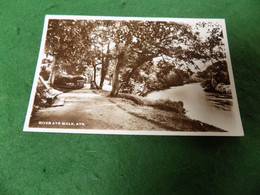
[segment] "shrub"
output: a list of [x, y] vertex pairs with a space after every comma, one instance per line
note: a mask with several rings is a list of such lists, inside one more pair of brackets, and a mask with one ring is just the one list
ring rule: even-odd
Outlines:
[[186, 111], [185, 110], [183, 106], [183, 102], [182, 101], [174, 102], [176, 101], [166, 100], [158, 100], [154, 101], [148, 100], [145, 98], [134, 95], [128, 94], [119, 94], [119, 97], [122, 98], [128, 99], [139, 105], [150, 106], [161, 110], [170, 111], [178, 113], [185, 114]]
[[58, 87], [72, 88], [76, 88], [78, 87], [77, 85], [77, 81], [80, 80], [84, 80], [84, 77], [82, 76], [77, 76], [79, 75], [74, 76], [70, 75], [57, 75], [55, 78], [54, 85]]
[[[227, 62], [225, 61], [219, 61], [206, 68], [208, 69], [205, 70], [205, 71], [198, 73], [199, 77], [203, 79], [202, 80], [201, 84], [205, 91], [210, 92], [226, 93], [230, 93], [230, 90], [228, 90], [229, 87], [230, 83], [227, 65]], [[227, 90], [223, 90], [226, 89], [228, 89]]]
[[44, 80], [48, 80], [50, 75], [50, 71], [48, 70], [47, 70], [46, 66], [42, 66], [41, 68], [40, 75], [40, 77], [41, 75]]

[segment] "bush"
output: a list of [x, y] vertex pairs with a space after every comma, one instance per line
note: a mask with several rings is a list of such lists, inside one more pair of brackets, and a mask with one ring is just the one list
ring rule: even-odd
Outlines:
[[128, 99], [139, 105], [150, 106], [161, 110], [170, 111], [178, 113], [185, 114], [186, 112], [183, 106], [183, 102], [182, 101], [174, 102], [176, 101], [166, 100], [158, 100], [154, 101], [148, 100], [146, 98], [135, 96], [137, 95], [125, 94], [119, 94], [119, 97], [122, 98]]
[[40, 108], [43, 107], [47, 107], [49, 106], [48, 97], [47, 99], [47, 94], [46, 94], [44, 85], [40, 82], [38, 82], [38, 83], [35, 96], [34, 104], [35, 106]]
[[43, 66], [41, 67], [40, 76], [42, 76], [42, 77], [45, 81], [49, 79], [50, 73], [49, 69], [48, 71], [46, 67], [47, 66]]
[[45, 90], [46, 89], [42, 83], [40, 82], [39, 81], [36, 89], [36, 90], [34, 102], [33, 106], [32, 115], [33, 117], [37, 110], [39, 110], [41, 108], [49, 107], [52, 103], [49, 98], [48, 98], [46, 93]]
[[151, 106], [157, 108], [161, 110], [172, 111], [178, 113], [185, 114], [186, 112], [183, 106], [183, 102], [181, 101], [176, 102], [169, 100], [159, 100], [155, 101], [150, 101], [146, 103], [147, 106]]
[[198, 73], [199, 77], [203, 79], [202, 80], [201, 84], [205, 91], [209, 92], [226, 93], [231, 93], [231, 92], [229, 88], [230, 83], [227, 65], [227, 62], [225, 61], [219, 61], [206, 68], [208, 69], [205, 70], [205, 71]]
[[74, 88], [72, 89], [78, 88], [77, 83], [78, 80], [84, 80], [84, 77], [83, 76], [79, 76], [63, 75], [58, 75], [55, 77], [54, 86], [67, 88]]
[[121, 92], [118, 96], [118, 97], [128, 99], [139, 105], [144, 105], [145, 103], [145, 99], [141, 97], [139, 97], [135, 95], [128, 94], [122, 93]]

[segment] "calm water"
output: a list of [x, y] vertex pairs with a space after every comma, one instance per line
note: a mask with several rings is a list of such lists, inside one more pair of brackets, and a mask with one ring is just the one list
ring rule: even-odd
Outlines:
[[232, 107], [233, 103], [231, 98], [226, 96], [220, 96], [214, 93], [210, 93], [204, 92], [202, 86], [201, 88], [200, 83], [194, 83], [188, 84], [182, 86], [174, 87], [165, 90], [153, 92], [147, 95], [148, 99], [156, 100], [161, 99], [170, 99], [174, 101], [183, 101], [185, 109], [187, 110], [187, 114], [190, 118], [199, 120], [206, 123], [219, 127], [228, 131], [235, 130], [236, 128], [236, 124], [234, 115]]

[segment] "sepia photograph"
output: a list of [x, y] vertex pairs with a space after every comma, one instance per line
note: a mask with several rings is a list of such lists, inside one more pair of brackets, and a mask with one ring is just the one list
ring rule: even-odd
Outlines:
[[46, 15], [44, 25], [38, 60], [24, 127], [24, 131], [35, 132], [106, 134], [155, 135], [217, 136], [244, 136], [239, 110], [228, 45], [225, 19], [152, 18], [129, 17], [79, 16], [53, 15]]

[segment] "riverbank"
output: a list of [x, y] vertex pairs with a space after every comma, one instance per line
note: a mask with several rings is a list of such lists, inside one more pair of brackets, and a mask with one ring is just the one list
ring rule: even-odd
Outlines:
[[170, 89], [153, 92], [147, 95], [148, 100], [169, 99], [175, 101], [182, 101], [184, 105], [186, 111], [186, 115], [192, 119], [198, 120], [211, 125], [221, 128], [230, 132], [235, 132], [238, 127], [236, 122], [235, 113], [233, 106], [233, 99], [228, 96], [224, 95], [220, 95], [217, 93], [211, 93], [205, 92], [200, 83], [194, 83], [190, 84], [186, 84], [182, 86], [176, 87], [171, 87]]
[[39, 110], [31, 117], [29, 127], [38, 128], [53, 128], [62, 130], [63, 129], [72, 129], [105, 130], [150, 130], [148, 129], [160, 131], [166, 130], [165, 129], [139, 117], [135, 117], [117, 106], [116, 104], [111, 102], [109, 98], [100, 94], [96, 92], [98, 90], [83, 89], [78, 90], [74, 90], [57, 96], [57, 98], [63, 98], [65, 103], [61, 106], [52, 106], [47, 108], [43, 108]]
[[[171, 131], [199, 132], [227, 132], [224, 130], [209, 124], [201, 122], [202, 121], [192, 119], [185, 115], [185, 110], [182, 102], [172, 102], [170, 105], [169, 101], [150, 101], [144, 98], [139, 97], [131, 95], [123, 94], [119, 94], [119, 97], [115, 98], [109, 98], [109, 101], [115, 104], [119, 108], [132, 115], [141, 119], [148, 121], [153, 124], [161, 127], [166, 130]], [[109, 92], [100, 90], [94, 92], [100, 94], [103, 96], [108, 96]], [[166, 103], [163, 107], [163, 103]]]
[[182, 102], [158, 101], [150, 101], [140, 97], [125, 94], [121, 94], [116, 98], [109, 97], [109, 91], [101, 90], [92, 90], [84, 88], [78, 90], [74, 90], [67, 93], [60, 94], [57, 98], [63, 99], [64, 103], [60, 106], [54, 106], [38, 110], [31, 118], [29, 127], [46, 128], [85, 129], [92, 130], [98, 129], [103, 130], [126, 130], [137, 131], [141, 130], [152, 131], [165, 131], [200, 132], [225, 132], [224, 130], [197, 120], [194, 120], [185, 115]]

